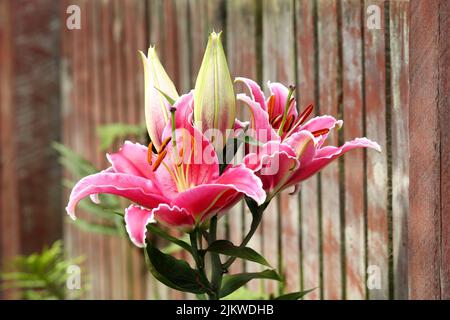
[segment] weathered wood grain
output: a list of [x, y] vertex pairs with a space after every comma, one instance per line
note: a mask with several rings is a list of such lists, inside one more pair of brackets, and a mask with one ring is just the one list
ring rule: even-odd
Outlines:
[[[271, 82], [280, 82], [286, 85], [295, 84], [295, 68], [294, 57], [295, 53], [294, 38], [294, 30], [293, 1], [273, 1], [268, 0], [263, 1], [262, 12], [263, 28], [262, 49], [263, 83]], [[284, 267], [293, 272], [285, 272], [288, 289], [299, 287], [299, 264], [300, 260], [299, 253], [298, 222], [291, 226], [292, 230], [278, 234], [279, 223], [285, 221], [284, 228], [290, 221], [298, 221], [298, 206], [295, 197], [289, 197], [285, 192], [278, 200], [274, 199], [271, 204], [272, 210], [268, 209], [263, 216], [264, 234], [264, 255], [272, 265], [277, 266], [284, 258], [288, 259]], [[277, 284], [272, 281], [266, 281], [266, 290], [271, 293], [277, 293]], [[279, 249], [279, 243], [284, 250], [285, 256], [281, 257], [282, 253]], [[275, 202], [280, 201], [281, 212]]]
[[389, 295], [389, 283], [388, 228], [387, 196], [388, 192], [387, 153], [386, 118], [387, 114], [386, 105], [386, 73], [385, 40], [384, 1], [365, 1], [365, 8], [373, 3], [380, 8], [381, 16], [381, 29], [368, 29], [366, 22], [364, 28], [365, 91], [366, 107], [365, 118], [366, 134], [368, 138], [378, 142], [382, 149], [381, 154], [371, 150], [367, 150], [367, 193], [368, 265], [374, 277], [381, 277], [381, 288], [376, 287], [377, 280], [373, 289], [369, 289], [368, 294], [371, 299], [387, 299]]
[[[320, 188], [322, 207], [322, 227], [323, 271], [323, 295], [325, 299], [339, 299], [341, 296], [341, 288], [343, 281], [342, 277], [340, 228], [341, 228], [340, 217], [340, 208], [339, 163], [336, 161], [322, 170], [320, 178], [321, 182]], [[319, 78], [319, 95], [318, 108], [321, 114], [329, 114], [339, 119], [339, 96], [338, 69], [339, 59], [338, 55], [337, 10], [337, 1], [318, 1], [318, 22]], [[327, 143], [331, 145], [338, 145], [338, 133], [336, 132], [330, 132]]]
[[[321, 284], [320, 276], [321, 272], [320, 253], [320, 244], [318, 198], [318, 177], [314, 176], [302, 183], [300, 191], [301, 245], [302, 271], [301, 269], [302, 281], [302, 289], [305, 290], [316, 288], [313, 292], [309, 293], [304, 299], [319, 299], [322, 288], [320, 288]], [[296, 3], [296, 31], [297, 37], [296, 41], [297, 45], [297, 83], [299, 99], [299, 106], [300, 110], [311, 103], [315, 105], [317, 113], [316, 88], [316, 67], [317, 58], [315, 44], [315, 30], [314, 3], [308, 0], [303, 0]]]
[[[409, 132], [410, 150], [409, 173], [410, 179], [408, 229], [408, 251], [409, 299], [433, 299], [448, 298], [448, 281], [449, 277], [448, 260], [448, 238], [449, 230], [447, 225], [449, 213], [447, 204], [448, 192], [448, 183], [442, 174], [448, 173], [448, 159], [448, 129], [448, 42], [448, 29], [448, 2], [437, 0], [433, 1], [410, 1], [410, 44], [409, 59], [411, 68], [409, 73], [410, 87]], [[447, 7], [447, 14], [442, 10]]]
[[[345, 215], [345, 226], [341, 226], [345, 233], [345, 252], [346, 298], [351, 300], [365, 298], [365, 220], [364, 198], [361, 194], [365, 187], [364, 176], [364, 150], [356, 150], [344, 157], [344, 165]], [[342, 58], [342, 72], [343, 118], [344, 122], [343, 131], [343, 137], [345, 141], [358, 137], [364, 136], [364, 128], [363, 76], [362, 41], [362, 33], [361, 16], [364, 9], [360, 1], [348, 0], [341, 2]]]
[[408, 196], [409, 182], [409, 146], [408, 142], [409, 92], [409, 56], [409, 19], [408, 14], [409, 2], [405, 1], [398, 1], [390, 3], [390, 37], [391, 59], [391, 97], [392, 141], [392, 206], [393, 252], [394, 299], [406, 299], [408, 295], [407, 241], [407, 217], [409, 206]]
[[439, 5], [440, 30], [439, 39], [439, 70], [440, 74], [439, 79], [439, 97], [440, 125], [441, 131], [440, 136], [441, 156], [440, 160], [441, 164], [441, 171], [440, 175], [441, 179], [441, 231], [442, 233], [441, 246], [442, 257], [441, 262], [441, 299], [450, 300], [450, 227], [450, 205], [448, 199], [450, 195], [450, 183], [448, 177], [450, 177], [450, 128], [449, 130], [450, 114], [450, 45], [448, 40], [450, 37], [450, 19], [449, 15], [450, 9], [450, 3], [447, 1], [441, 1]]
[[[225, 31], [227, 50], [227, 57], [232, 79], [239, 76], [257, 79], [257, 52], [256, 33], [257, 13], [256, 2], [252, 0], [238, 1], [234, 0], [232, 1], [227, 1], [227, 22]], [[237, 245], [242, 242], [245, 225], [245, 218], [250, 221], [251, 215], [246, 208], [245, 203], [241, 202], [233, 207], [228, 214], [229, 236], [229, 240]], [[249, 112], [245, 105], [238, 103], [237, 108], [237, 114], [239, 119], [244, 120], [249, 120]], [[244, 268], [244, 264], [242, 260], [238, 259], [230, 268], [230, 273], [236, 273], [243, 272]], [[235, 93], [247, 92], [243, 85], [236, 84], [235, 87]], [[244, 149], [239, 155], [238, 153], [238, 158], [242, 158]]]
[[[0, 73], [0, 140], [2, 147], [0, 155], [0, 190], [2, 190], [0, 197], [0, 207], [1, 247], [0, 251], [2, 265], [6, 261], [20, 252], [20, 217], [18, 213], [18, 205], [17, 190], [18, 184], [15, 175], [17, 171], [16, 150], [15, 139], [12, 134], [15, 130], [15, 117], [13, 84], [15, 71], [13, 63], [14, 49], [12, 38], [14, 38], [13, 31], [11, 3], [3, 0], [0, 4], [0, 43], [2, 50], [0, 50], [0, 62], [2, 66]], [[13, 291], [2, 291], [2, 299], [17, 297]]]

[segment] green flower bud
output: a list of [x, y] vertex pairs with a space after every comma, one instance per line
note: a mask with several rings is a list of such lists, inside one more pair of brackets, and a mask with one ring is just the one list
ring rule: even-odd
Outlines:
[[203, 133], [210, 129], [218, 129], [222, 135], [222, 141], [213, 137], [210, 139], [216, 150], [221, 153], [227, 139], [227, 129], [232, 129], [234, 125], [236, 113], [236, 100], [233, 85], [228, 67], [224, 50], [221, 41], [221, 33], [212, 32], [210, 36], [199, 73], [196, 81], [194, 93], [194, 123]]

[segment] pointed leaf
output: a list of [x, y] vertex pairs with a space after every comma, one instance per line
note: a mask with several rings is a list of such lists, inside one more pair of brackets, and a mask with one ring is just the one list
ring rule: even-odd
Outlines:
[[151, 243], [147, 243], [146, 252], [146, 261], [150, 271], [155, 278], [167, 286], [176, 290], [198, 294], [202, 294], [206, 292], [208, 288], [200, 281], [200, 276], [198, 272], [190, 267], [186, 261], [177, 259], [169, 255], [165, 254], [156, 248]]
[[222, 283], [222, 286], [220, 292], [220, 297], [222, 298], [230, 294], [244, 285], [248, 282], [253, 279], [269, 279], [278, 281], [282, 281], [282, 278], [273, 270], [268, 269], [261, 272], [251, 273], [243, 273], [234, 275], [224, 276]]
[[228, 240], [217, 240], [208, 247], [207, 251], [222, 254], [239, 258], [251, 261], [267, 266], [271, 268], [271, 266], [266, 259], [254, 250], [248, 247], [240, 247], [236, 246]]
[[300, 299], [307, 294], [312, 291], [316, 289], [315, 288], [307, 290], [285, 294], [277, 297], [273, 300], [296, 300]]
[[190, 245], [186, 242], [180, 239], [178, 239], [168, 234], [156, 226], [152, 224], [148, 224], [147, 226], [147, 230], [154, 234], [158, 235], [166, 240], [171, 242], [181, 247], [187, 251], [191, 253], [192, 253], [192, 249]]

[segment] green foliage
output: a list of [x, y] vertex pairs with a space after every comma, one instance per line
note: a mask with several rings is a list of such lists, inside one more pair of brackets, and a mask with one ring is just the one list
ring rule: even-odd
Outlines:
[[314, 290], [315, 288], [307, 290], [285, 294], [277, 297], [273, 299], [275, 300], [297, 300], [302, 298], [308, 293]]
[[135, 125], [120, 123], [116, 123], [112, 124], [109, 124], [98, 127], [97, 132], [100, 139], [100, 146], [101, 150], [106, 150], [112, 146], [115, 141], [122, 139], [128, 136], [142, 136], [146, 131], [146, 127], [142, 125]]
[[[120, 202], [117, 198], [111, 195], [99, 195], [100, 203], [96, 204], [89, 199], [80, 200], [79, 207], [91, 215], [91, 219], [85, 219], [78, 217], [75, 221], [68, 219], [69, 223], [73, 224], [81, 230], [88, 232], [100, 234], [122, 236], [125, 234], [123, 225], [124, 223], [123, 218], [115, 213], [118, 211], [123, 211], [121, 207]], [[63, 181], [64, 186], [70, 189], [74, 186], [77, 181], [88, 175], [94, 174], [99, 171], [92, 163], [88, 161], [66, 146], [62, 144], [54, 142], [53, 147], [59, 154], [59, 160], [62, 165], [71, 175], [73, 179], [67, 179]]]
[[201, 277], [198, 271], [191, 268], [187, 262], [183, 260], [177, 259], [170, 255], [162, 252], [156, 248], [151, 243], [147, 243], [146, 252], [147, 254], [145, 255], [148, 267], [153, 276], [158, 280], [169, 287], [177, 290], [197, 294], [203, 294], [208, 290], [207, 285], [200, 281]]
[[227, 296], [235, 291], [244, 285], [251, 280], [256, 279], [267, 279], [271, 280], [282, 281], [282, 279], [277, 272], [273, 270], [268, 269], [261, 272], [248, 273], [244, 273], [232, 275], [227, 275], [223, 277], [223, 281], [222, 286], [220, 292], [220, 297], [222, 298]]
[[208, 247], [207, 251], [226, 255], [243, 259], [255, 262], [266, 266], [271, 267], [265, 258], [258, 253], [254, 250], [248, 247], [240, 247], [236, 246], [228, 240], [217, 240]]
[[[72, 265], [80, 265], [83, 259], [80, 257], [72, 259], [65, 259], [61, 240], [56, 242], [49, 248], [45, 248], [39, 253], [34, 253], [28, 256], [18, 256], [11, 261], [10, 269], [15, 271], [9, 272], [1, 272], [0, 275], [2, 281], [1, 290], [12, 288], [17, 289], [20, 293], [22, 299], [30, 300], [53, 299], [65, 299], [69, 297], [76, 299], [82, 294], [83, 290], [68, 290], [66, 284], [67, 280], [72, 275], [67, 272], [67, 268]], [[80, 287], [85, 289], [85, 284]]]

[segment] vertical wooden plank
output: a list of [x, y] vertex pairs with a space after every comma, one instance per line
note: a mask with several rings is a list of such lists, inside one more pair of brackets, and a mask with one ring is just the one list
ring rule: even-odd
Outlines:
[[[323, 294], [325, 299], [339, 299], [341, 296], [341, 287], [343, 282], [341, 265], [340, 216], [339, 177], [339, 163], [335, 161], [325, 168], [321, 173], [321, 178], [322, 224], [323, 258]], [[339, 87], [338, 80], [338, 65], [339, 61], [338, 57], [337, 16], [337, 5], [336, 1], [319, 0], [318, 3], [318, 35], [319, 57], [319, 95], [318, 108], [321, 114], [328, 114], [339, 118], [338, 102]], [[327, 143], [331, 145], [338, 145], [338, 132], [330, 132]]]
[[[88, 161], [95, 163], [95, 142], [93, 143], [92, 138], [95, 134], [94, 122], [95, 120], [92, 105], [92, 72], [91, 68], [92, 58], [92, 42], [94, 22], [92, 9], [87, 0], [83, 0], [80, 6], [80, 10], [85, 14], [81, 14], [81, 22], [83, 26], [81, 30], [80, 49], [80, 76], [81, 80], [80, 106], [81, 116], [79, 124], [83, 126], [81, 153]], [[101, 296], [101, 281], [102, 275], [98, 267], [99, 263], [96, 251], [96, 245], [97, 235], [93, 233], [81, 231], [81, 236], [84, 242], [83, 250], [87, 257], [87, 261], [89, 265], [91, 278], [91, 289], [89, 293], [89, 299], [94, 299]], [[94, 219], [90, 214], [86, 214], [85, 219], [93, 223]]]
[[[345, 175], [344, 179], [345, 197], [345, 249], [346, 299], [365, 299], [365, 236], [364, 229], [365, 225], [364, 190], [364, 150], [354, 150], [351, 155], [344, 157], [344, 167]], [[343, 68], [342, 83], [344, 132], [343, 136], [345, 141], [358, 137], [364, 136], [363, 119], [364, 107], [362, 89], [363, 82], [362, 78], [363, 72], [362, 47], [361, 2], [356, 0], [346, 0], [341, 2], [342, 28], [342, 58]]]
[[[61, 142], [69, 146], [71, 122], [73, 106], [72, 91], [72, 67], [71, 50], [72, 35], [64, 24], [60, 29], [60, 37], [61, 41], [60, 46], [61, 50], [60, 59], [60, 82], [61, 104]], [[73, 235], [73, 226], [65, 222], [66, 216], [63, 222], [63, 238], [65, 254], [66, 256], [71, 257], [75, 250]], [[59, 16], [62, 21], [65, 21], [67, 5], [66, 0], [60, 2], [59, 11]], [[69, 190], [64, 190], [63, 197], [63, 204], [69, 196]], [[63, 171], [63, 179], [69, 179], [70, 175], [65, 171]]]
[[[87, 61], [88, 65], [87, 67], [91, 72], [90, 82], [89, 86], [90, 90], [90, 96], [88, 105], [91, 111], [91, 115], [93, 122], [92, 124], [94, 131], [101, 119], [100, 118], [102, 114], [101, 109], [100, 111], [101, 105], [100, 99], [103, 94], [100, 91], [100, 83], [99, 74], [101, 73], [99, 59], [100, 46], [101, 40], [99, 39], [101, 22], [99, 9], [95, 2], [90, 2], [85, 12], [88, 16], [91, 30], [89, 41], [89, 55]], [[105, 299], [106, 285], [104, 267], [103, 269], [105, 258], [103, 248], [104, 237], [100, 235], [94, 235], [91, 249], [95, 252], [96, 264], [95, 268], [99, 271], [100, 276], [97, 283], [97, 287], [94, 288], [95, 292], [95, 297], [101, 299]], [[92, 162], [100, 169], [102, 166], [102, 158], [98, 148], [98, 137], [96, 140], [94, 134], [94, 139], [91, 140], [90, 147], [92, 153], [91, 158]], [[94, 221], [99, 222], [96, 218]]]
[[408, 127], [409, 107], [409, 83], [408, 79], [409, 65], [409, 44], [408, 40], [409, 34], [409, 2], [405, 1], [396, 1], [390, 3], [391, 80], [391, 90], [392, 94], [391, 98], [392, 132], [392, 192], [393, 240], [394, 294], [394, 299], [407, 299], [408, 295], [407, 241], [407, 217], [409, 206], [408, 200], [409, 178], [409, 167], [408, 163], [409, 159]]
[[[295, 83], [294, 45], [293, 2], [289, 0], [283, 1], [277, 1], [267, 0], [263, 2], [262, 12], [263, 26], [262, 62], [263, 68], [262, 72], [264, 84], [268, 81], [279, 82], [289, 85]], [[290, 197], [285, 191], [279, 198], [273, 200], [264, 214], [263, 218], [264, 246], [264, 254], [270, 263], [275, 266], [279, 265], [281, 252], [278, 251], [281, 239], [283, 242], [282, 247], [287, 246], [292, 250], [284, 258], [288, 258], [285, 266], [287, 270], [299, 270], [298, 222], [291, 226], [293, 229], [286, 233], [283, 231], [283, 236], [278, 232], [279, 220], [285, 228], [291, 221], [298, 221], [298, 206], [295, 201], [295, 197]], [[299, 280], [298, 276], [299, 272], [286, 272], [287, 288], [294, 288], [298, 287]], [[272, 281], [266, 281], [266, 293], [278, 293], [277, 284]], [[281, 212], [277, 209], [281, 208]]]
[[[133, 124], [141, 124], [145, 122], [144, 117], [144, 90], [142, 65], [138, 55], [137, 50], [145, 51], [148, 46], [148, 39], [146, 38], [147, 16], [145, 3], [141, 1], [133, 2], [132, 9], [132, 14], [127, 23], [134, 28], [130, 32], [133, 39], [133, 46], [130, 50], [130, 59], [132, 59], [132, 72], [131, 79], [135, 104], [135, 112], [130, 114], [129, 122]], [[134, 286], [134, 295], [129, 298], [135, 299], [146, 299], [146, 282], [141, 279], [145, 279], [148, 272], [143, 256], [143, 250], [136, 248], [130, 242], [127, 247], [127, 258], [131, 264], [128, 268], [127, 273], [133, 278], [132, 282]], [[144, 145], [146, 140], [138, 141]]]
[[372, 299], [387, 299], [389, 295], [388, 237], [387, 192], [387, 148], [386, 125], [386, 70], [384, 29], [385, 23], [384, 18], [384, 1], [378, 1], [366, 0], [364, 11], [370, 5], [375, 5], [380, 8], [381, 16], [381, 29], [368, 29], [366, 22], [364, 27], [365, 41], [364, 45], [365, 59], [365, 73], [366, 110], [365, 121], [367, 137], [379, 143], [382, 149], [382, 153], [367, 151], [367, 206], [368, 250], [368, 266], [375, 277], [381, 277], [381, 288], [369, 289], [368, 295]]
[[439, 70], [440, 74], [439, 81], [439, 97], [440, 125], [441, 131], [440, 136], [441, 156], [440, 160], [441, 164], [441, 170], [440, 174], [441, 178], [441, 230], [442, 234], [441, 247], [442, 256], [441, 261], [441, 270], [440, 274], [441, 278], [441, 299], [450, 300], [450, 227], [450, 205], [448, 199], [450, 195], [450, 183], [448, 177], [450, 177], [450, 130], [449, 126], [450, 102], [450, 45], [448, 40], [450, 37], [450, 20], [449, 16], [450, 8], [450, 3], [447, 1], [440, 1], [439, 8], [440, 27], [439, 42]]
[[[314, 176], [302, 183], [300, 193], [301, 230], [302, 290], [317, 288], [307, 295], [304, 299], [319, 299], [321, 289], [320, 287], [321, 283], [320, 278], [321, 269], [319, 247], [320, 247], [319, 232], [318, 187], [318, 176]], [[317, 102], [315, 98], [316, 89], [315, 68], [317, 56], [315, 52], [315, 35], [314, 2], [307, 0], [296, 1], [296, 17], [297, 37], [296, 41], [297, 45], [297, 79], [299, 96], [299, 106], [301, 107], [313, 103], [315, 106]]]
[[[80, 38], [81, 30], [73, 29], [75, 30], [67, 30], [71, 36], [68, 40], [71, 40], [69, 46], [70, 46], [69, 50], [71, 54], [70, 58], [72, 62], [72, 100], [73, 102], [72, 117], [67, 119], [71, 124], [70, 139], [66, 141], [72, 149], [79, 154], [81, 154], [81, 145], [80, 132], [77, 131], [82, 129], [79, 124], [80, 112], [79, 103], [80, 105]], [[90, 277], [89, 273], [90, 271], [89, 262], [88, 258], [83, 249], [83, 242], [80, 231], [73, 225], [71, 227], [73, 236], [74, 248], [73, 256], [78, 256], [82, 255], [84, 257], [82, 275]], [[85, 299], [88, 297], [89, 293], [85, 292], [82, 298]], [[71, 3], [80, 6], [80, 1], [78, 0]], [[82, 214], [82, 210], [78, 210], [76, 214]], [[63, 9], [65, 13], [67, 7]], [[79, 130], [74, 130], [76, 128]]]
[[[449, 32], [442, 29], [440, 24], [445, 21], [440, 19], [441, 9], [445, 8], [444, 1], [421, 1], [413, 0], [410, 4], [410, 49], [409, 53], [410, 69], [410, 98], [409, 121], [410, 156], [409, 167], [410, 180], [409, 199], [410, 204], [408, 218], [408, 245], [409, 299], [440, 299], [442, 293], [441, 276], [448, 278], [448, 266], [444, 269], [447, 273], [442, 273], [444, 259], [448, 260], [448, 246], [445, 252], [441, 247], [441, 240], [448, 245], [448, 225], [444, 225], [442, 217], [448, 221], [448, 211], [442, 212], [443, 205], [448, 198], [448, 194], [441, 194], [442, 178], [441, 174], [446, 172], [447, 163], [442, 163], [442, 159], [448, 159], [448, 155], [442, 155], [441, 151], [449, 151], [441, 148], [448, 141], [440, 141], [442, 137], [448, 138], [448, 128], [441, 137], [441, 129], [448, 127], [448, 59], [448, 52], [440, 50], [448, 48], [447, 39], [440, 36]], [[446, 126], [441, 126], [446, 118]], [[448, 286], [444, 296], [448, 296]], [[447, 86], [447, 92], [441, 90]], [[449, 15], [444, 14], [446, 20]], [[443, 258], [443, 252], [447, 257]]]
[[[257, 80], [257, 46], [256, 27], [257, 3], [253, 0], [249, 0], [241, 1], [237, 0], [227, 1], [227, 19], [226, 32], [227, 54], [228, 62], [232, 78], [240, 76]], [[245, 202], [241, 202], [231, 209], [228, 215], [229, 219], [230, 240], [235, 244], [241, 244], [243, 237], [243, 230], [245, 226], [244, 214], [248, 214], [247, 216], [250, 221], [250, 212], [244, 211], [246, 208]], [[249, 112], [243, 104], [238, 104], [238, 119], [245, 121], [249, 119]], [[242, 272], [244, 266], [241, 260], [238, 259], [230, 268], [230, 273], [237, 273]], [[244, 86], [240, 85], [235, 86], [236, 93], [246, 92]], [[248, 231], [246, 228], [244, 232]]]
[[[3, 0], [0, 4], [0, 45], [2, 49], [0, 51], [0, 62], [1, 66], [0, 75], [0, 140], [2, 147], [0, 154], [0, 227], [1, 263], [3, 263], [19, 253], [20, 249], [20, 217], [18, 213], [17, 188], [18, 187], [15, 175], [17, 171], [15, 136], [11, 133], [15, 131], [15, 111], [13, 99], [14, 67], [13, 60], [14, 54], [13, 39], [11, 2]], [[2, 299], [15, 298], [13, 290], [2, 292]]]

